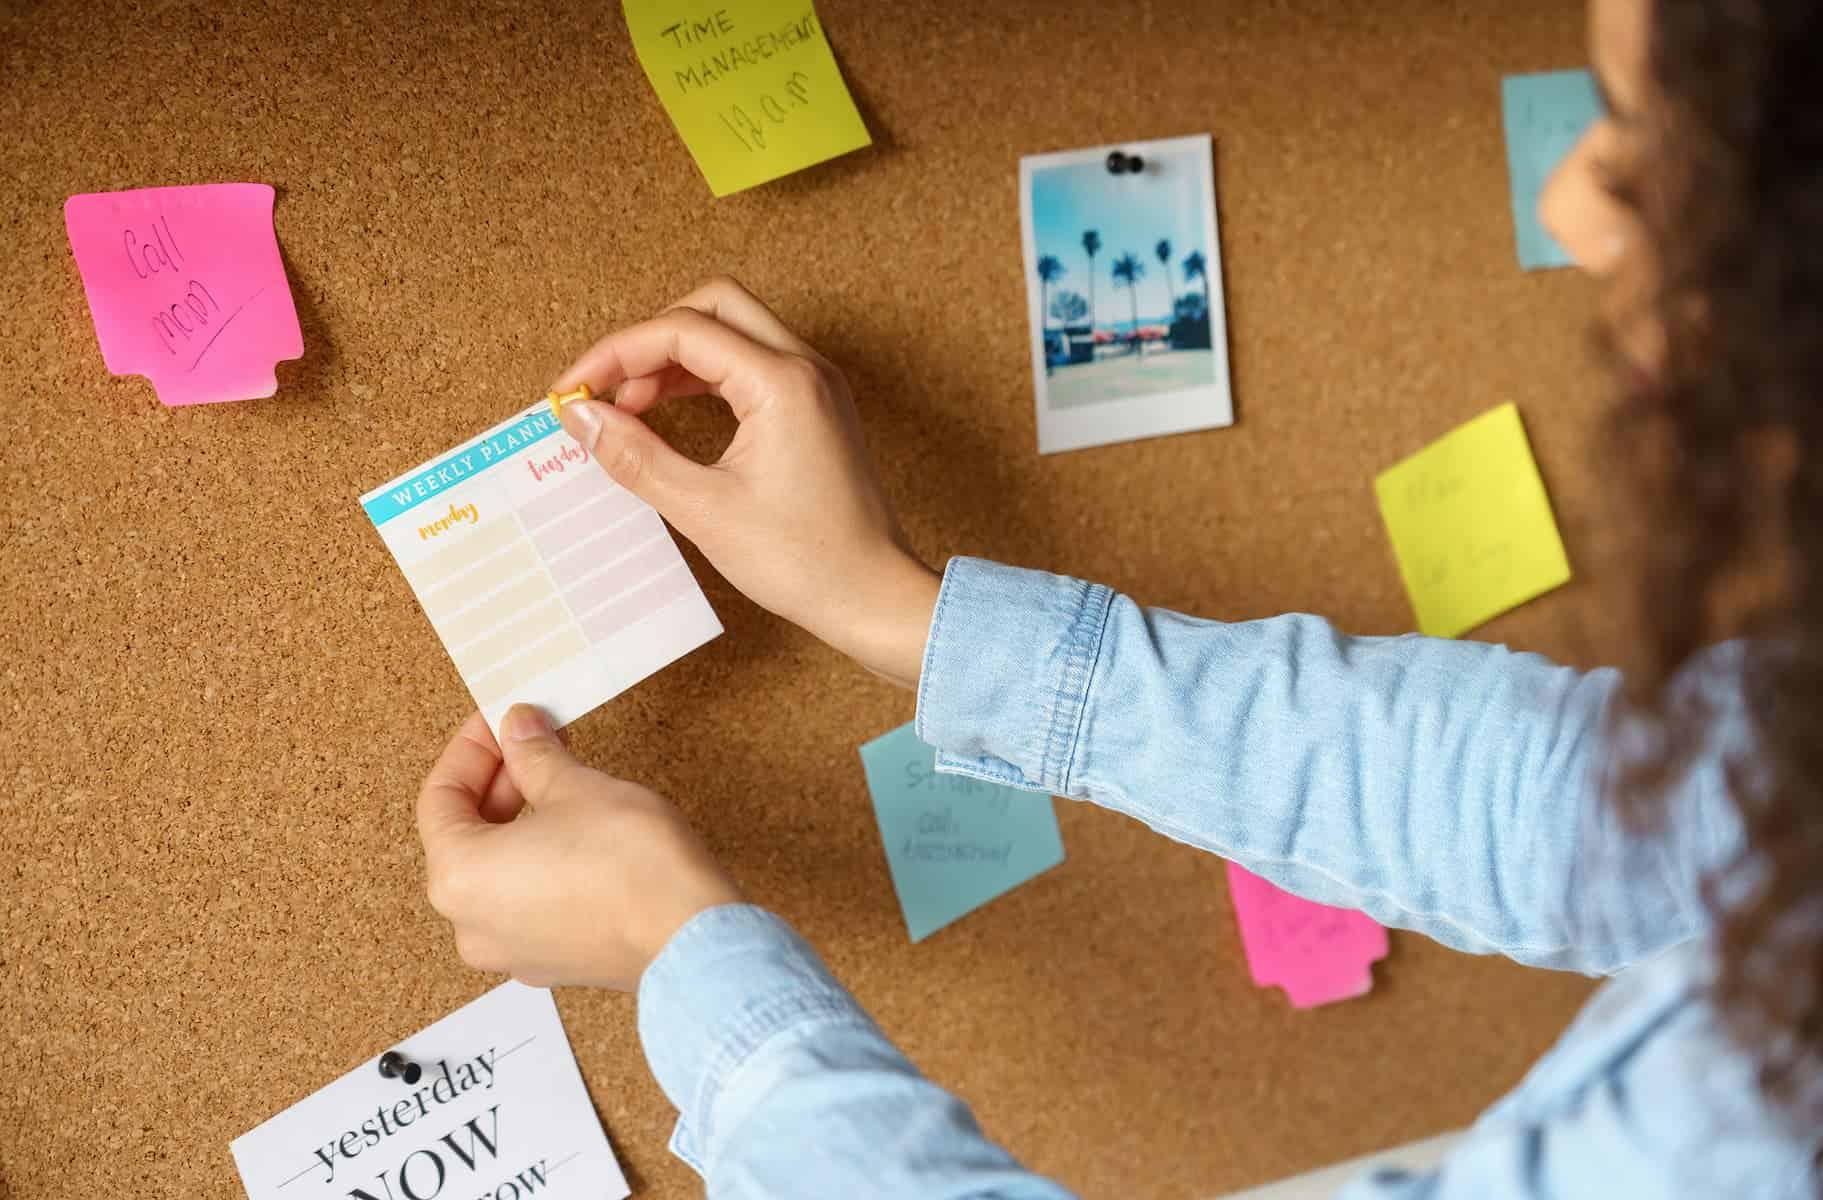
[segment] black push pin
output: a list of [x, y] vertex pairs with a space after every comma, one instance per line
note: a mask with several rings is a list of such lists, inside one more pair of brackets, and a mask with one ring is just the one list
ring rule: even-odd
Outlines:
[[1127, 173], [1138, 174], [1144, 171], [1144, 159], [1137, 155], [1128, 155], [1118, 150], [1109, 152], [1106, 162], [1107, 170], [1112, 174], [1118, 175]]
[[381, 1076], [387, 1078], [400, 1078], [408, 1085], [416, 1084], [421, 1077], [422, 1069], [419, 1065], [408, 1060], [396, 1051], [387, 1051], [378, 1059], [378, 1069]]

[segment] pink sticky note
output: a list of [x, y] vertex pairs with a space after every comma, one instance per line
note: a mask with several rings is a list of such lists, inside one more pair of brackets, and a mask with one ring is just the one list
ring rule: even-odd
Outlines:
[[277, 392], [276, 362], [302, 357], [302, 337], [273, 227], [274, 189], [265, 184], [229, 183], [72, 195], [65, 203], [66, 226], [107, 369], [114, 375], [139, 374], [150, 379], [161, 402], [172, 406], [267, 397]]
[[1387, 931], [1362, 913], [1314, 903], [1292, 895], [1231, 862], [1226, 864], [1232, 899], [1251, 976], [1256, 985], [1282, 987], [1294, 1008], [1305, 1009], [1366, 994], [1372, 987], [1371, 964], [1388, 955]]

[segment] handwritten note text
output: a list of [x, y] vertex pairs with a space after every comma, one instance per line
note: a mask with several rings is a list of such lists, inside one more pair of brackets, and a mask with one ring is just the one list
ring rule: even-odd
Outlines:
[[151, 380], [162, 403], [179, 405], [270, 396], [277, 390], [275, 363], [302, 355], [301, 334], [273, 228], [273, 188], [257, 184], [216, 184], [71, 196], [65, 204], [66, 225], [105, 362], [113, 374], [142, 374]]
[[867, 145], [870, 139], [844, 84], [813, 7], [801, 0], [741, 0], [690, 9], [654, 0], [622, 0], [635, 47], [656, 92], [717, 196], [727, 195]]

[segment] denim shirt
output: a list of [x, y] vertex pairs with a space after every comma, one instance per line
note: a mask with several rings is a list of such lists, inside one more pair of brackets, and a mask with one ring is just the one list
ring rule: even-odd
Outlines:
[[[1416, 637], [1349, 638], [1313, 616], [1221, 624], [1143, 608], [1099, 585], [959, 558], [946, 570], [919, 682], [917, 732], [939, 750], [938, 768], [1099, 804], [1244, 866], [1302, 897], [1358, 910], [1461, 950], [1612, 978], [1546, 1056], [1431, 1172], [1381, 1172], [1345, 1186], [1338, 1200], [1514, 1200], [1521, 1197], [1811, 1197], [1814, 1140], [1786, 1127], [1758, 1097], [1753, 1063], [1733, 1049], [1706, 997], [1708, 920], [1698, 883], [1738, 852], [1741, 834], [1724, 789], [1721, 745], [1677, 786], [1663, 832], [1632, 834], [1600, 795], [1604, 713], [1619, 681], [1612, 671], [1581, 673], [1493, 645]], [[653, 1073], [681, 1114], [670, 1148], [704, 1176], [710, 1197], [1060, 1198], [1069, 1192], [1023, 1167], [986, 1137], [965, 1105], [917, 1072], [787, 924], [753, 906], [709, 909], [682, 928], [641, 978], [638, 1027]], [[1706, 676], [1726, 681], [1729, 652], [1724, 647]]]

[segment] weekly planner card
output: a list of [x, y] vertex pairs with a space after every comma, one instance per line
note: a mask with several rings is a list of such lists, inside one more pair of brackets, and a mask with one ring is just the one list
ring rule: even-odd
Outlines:
[[274, 189], [264, 184], [228, 183], [73, 195], [65, 203], [66, 230], [82, 281], [104, 362], [111, 374], [146, 376], [164, 405], [177, 406], [273, 396], [277, 389], [276, 362], [302, 357], [302, 334], [273, 227]]
[[542, 401], [453, 450], [366, 494], [360, 501], [405, 576], [492, 728], [514, 702], [540, 706], [561, 727], [721, 633], [721, 626], [656, 512], [606, 476]]
[[1506, 77], [1502, 84], [1503, 115], [1518, 255], [1523, 269], [1530, 270], [1574, 265], [1568, 254], [1543, 227], [1538, 216], [1538, 203], [1548, 179], [1604, 110], [1592, 76], [1584, 69]]
[[864, 744], [860, 749], [892, 880], [913, 943], [1061, 862], [1064, 854], [1050, 796], [935, 771], [935, 749], [920, 741], [909, 724]]
[[1511, 402], [1476, 418], [1380, 474], [1373, 487], [1422, 633], [1450, 639], [1571, 579], [1570, 566], [1516, 407]]
[[250, 1200], [454, 1200], [478, 1197], [509, 1200], [620, 1200], [630, 1192], [587, 1094], [551, 992], [509, 981], [390, 1048], [417, 1069], [403, 1077], [380, 1075], [377, 1056], [235, 1140], [230, 1147]]

